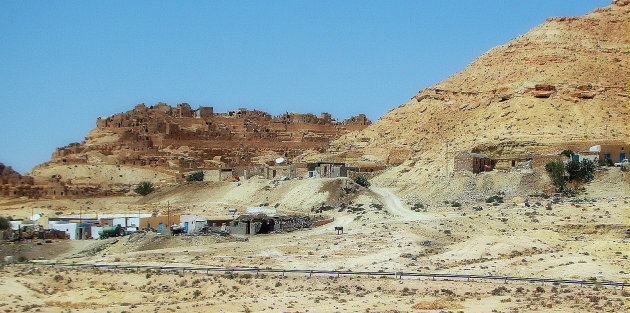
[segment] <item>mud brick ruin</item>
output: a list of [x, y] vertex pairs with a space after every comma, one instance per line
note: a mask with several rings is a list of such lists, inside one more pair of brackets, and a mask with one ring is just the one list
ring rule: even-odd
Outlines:
[[242, 109], [225, 113], [214, 113], [213, 107], [201, 107], [194, 111], [186, 102], [173, 107], [163, 103], [152, 106], [138, 105], [131, 111], [97, 119], [97, 128], [81, 143], [74, 143], [56, 150], [48, 164], [75, 164], [88, 163], [87, 153], [95, 151], [105, 156], [112, 156], [116, 164], [125, 165], [159, 167], [170, 170], [183, 171], [194, 169], [215, 169], [219, 168], [272, 163], [275, 158], [283, 157], [290, 163], [292, 158], [308, 150], [322, 151], [327, 148], [329, 142], [351, 131], [360, 130], [372, 123], [363, 113], [342, 122], [335, 121], [329, 113], [323, 113], [318, 117], [312, 114], [287, 113], [274, 117], [263, 111]]
[[[114, 165], [149, 169], [181, 178], [184, 173], [199, 170], [214, 170], [239, 167], [261, 167], [273, 165], [276, 158], [284, 158], [283, 165], [292, 165], [294, 157], [310, 150], [320, 152], [326, 151], [330, 142], [349, 132], [363, 129], [372, 123], [363, 113], [340, 122], [327, 113], [321, 115], [290, 113], [273, 116], [263, 111], [242, 109], [225, 113], [215, 113], [213, 107], [200, 107], [194, 111], [188, 103], [180, 103], [175, 108], [162, 102], [152, 106], [137, 104], [133, 110], [97, 119], [95, 128], [88, 134], [83, 142], [75, 143], [56, 149], [50, 161], [37, 166], [36, 168], [83, 164], [94, 165]], [[8, 171], [3, 176], [0, 193], [13, 196], [46, 197], [62, 197], [76, 195], [123, 193], [129, 190], [129, 186], [103, 186], [97, 180], [81, 187], [64, 177], [31, 177]]]

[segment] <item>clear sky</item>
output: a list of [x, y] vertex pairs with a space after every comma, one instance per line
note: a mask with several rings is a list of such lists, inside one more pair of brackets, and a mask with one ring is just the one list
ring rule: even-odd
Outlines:
[[155, 104], [160, 101], [173, 105], [186, 101], [194, 108], [200, 105], [213, 107], [220, 112], [243, 107], [263, 110], [275, 115], [286, 112], [314, 113], [329, 112], [339, 119], [362, 113], [375, 120], [389, 110], [407, 101], [417, 92], [455, 73], [491, 47], [502, 44], [544, 22], [546, 17], [581, 15], [609, 4], [611, 0], [603, 0], [359, 1], [47, 1], [2, 0], [0, 7], [0, 161], [23, 173], [48, 159], [55, 148], [79, 141], [94, 127], [95, 118], [129, 110], [137, 103]]

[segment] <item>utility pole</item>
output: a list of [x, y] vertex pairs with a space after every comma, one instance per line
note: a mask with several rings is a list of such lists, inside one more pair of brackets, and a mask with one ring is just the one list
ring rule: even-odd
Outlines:
[[167, 228], [170, 234], [170, 201], [167, 201], [167, 227], [169, 228]]
[[31, 212], [32, 210], [31, 218], [30, 218], [32, 222], [31, 241], [32, 243], [34, 239], [35, 222], [34, 219], [34, 207], [32, 207]]

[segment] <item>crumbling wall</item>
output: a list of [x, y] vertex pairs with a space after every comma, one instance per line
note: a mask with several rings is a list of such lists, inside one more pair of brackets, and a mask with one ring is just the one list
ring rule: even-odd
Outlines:
[[[132, 110], [107, 117], [98, 118], [96, 122], [97, 128], [91, 132], [84, 142], [71, 144], [56, 150], [51, 160], [43, 165], [62, 164], [93, 164], [88, 154], [97, 152], [110, 157], [107, 162], [137, 166], [148, 166], [170, 170], [174, 173], [190, 170], [210, 170], [224, 167], [263, 166], [279, 157], [284, 157], [289, 165], [293, 158], [308, 150], [323, 151], [329, 142], [353, 130], [362, 129], [371, 123], [363, 113], [338, 124], [329, 113], [323, 113], [318, 117], [312, 114], [285, 113], [275, 117], [263, 111], [243, 109], [221, 113], [215, 113], [212, 107], [201, 107], [194, 111], [188, 103], [182, 103], [172, 107], [164, 103], [159, 103], [153, 106], [138, 105]], [[208, 162], [219, 157], [221, 162]], [[108, 138], [106, 144], [102, 138]]]

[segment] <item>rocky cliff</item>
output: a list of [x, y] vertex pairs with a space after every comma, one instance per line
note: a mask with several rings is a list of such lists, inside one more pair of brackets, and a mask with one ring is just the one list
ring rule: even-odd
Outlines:
[[[628, 103], [628, 1], [615, 1], [611, 6], [598, 9], [584, 16], [550, 18], [543, 24], [503, 45], [493, 48], [479, 57], [460, 72], [429, 88], [422, 90], [407, 103], [392, 110], [364, 130], [349, 134], [332, 143], [326, 158], [337, 160], [353, 161], [368, 160], [397, 166], [374, 180], [378, 183], [410, 190], [419, 188], [418, 183], [432, 184], [453, 175], [453, 159], [460, 152], [483, 153], [495, 158], [512, 157], [534, 153], [557, 153], [563, 148], [586, 149], [593, 144], [616, 142], [627, 143]], [[305, 155], [304, 160], [322, 156]]]

